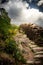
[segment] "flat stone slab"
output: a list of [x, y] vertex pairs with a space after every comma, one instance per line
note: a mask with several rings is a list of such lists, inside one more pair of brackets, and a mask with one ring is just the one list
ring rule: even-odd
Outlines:
[[38, 58], [43, 58], [43, 55], [36, 55], [33, 57]]
[[35, 61], [35, 65], [36, 64], [42, 63], [39, 61]]
[[40, 64], [42, 62], [38, 61], [27, 61], [27, 64]]
[[30, 45], [31, 48], [36, 48], [38, 46], [36, 45]]
[[27, 61], [27, 63], [32, 64], [35, 62], [33, 61]]
[[39, 51], [41, 52], [37, 52], [34, 54], [39, 54], [43, 55], [43, 51]]
[[37, 52], [40, 51], [38, 52], [43, 51], [43, 47], [37, 47], [32, 49]]

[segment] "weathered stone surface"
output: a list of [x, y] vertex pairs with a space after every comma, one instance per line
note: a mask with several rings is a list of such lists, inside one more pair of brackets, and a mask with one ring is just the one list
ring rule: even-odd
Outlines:
[[21, 26], [20, 24], [20, 29], [24, 31], [29, 39], [34, 41], [35, 42], [40, 45], [43, 44], [43, 28], [38, 26], [34, 24], [22, 24]]
[[[37, 45], [37, 43], [39, 44], [41, 43], [41, 44], [43, 44], [43, 40], [40, 41], [39, 38], [41, 37], [43, 39], [43, 28], [37, 26], [32, 24], [27, 25], [26, 23], [25, 26], [24, 25], [22, 25], [23, 26], [22, 28], [23, 28], [23, 29], [25, 31], [26, 34], [18, 32], [15, 36], [13, 36], [13, 40], [15, 40], [16, 41], [16, 43], [18, 45], [18, 48], [19, 48], [20, 52], [21, 52], [25, 60], [26, 59], [26, 64], [23, 64], [22, 62], [19, 62], [17, 61], [18, 65], [43, 65], [43, 46], [40, 47], [39, 45]], [[1, 59], [0, 65], [17, 65], [15, 62], [15, 59], [13, 58], [13, 56], [10, 55], [10, 54], [7, 54], [7, 53], [0, 53], [0, 59]], [[28, 35], [28, 38], [27, 38], [27, 35]], [[8, 64], [6, 64], [7, 62]], [[28, 34], [26, 35], [26, 34]], [[38, 40], [39, 40], [39, 41]], [[3, 42], [2, 43], [3, 43]], [[37, 43], [36, 43], [37, 42]], [[2, 48], [3, 49], [3, 48]], [[2, 63], [1, 63], [2, 62]]]
[[[43, 47], [38, 46], [37, 44], [34, 42], [33, 41], [29, 40], [29, 38], [27, 38], [27, 36], [25, 36], [25, 34], [21, 34], [21, 33], [17, 34], [14, 38], [16, 42], [18, 42], [19, 43], [19, 48], [21, 51], [25, 59], [27, 60], [27, 64], [35, 64], [38, 65], [39, 64], [40, 65], [41, 62], [42, 54], [40, 53], [42, 51], [43, 52]], [[36, 53], [37, 53], [38, 57], [36, 58]], [[19, 35], [21, 35], [20, 37]], [[38, 55], [41, 55], [41, 56]], [[35, 51], [33, 52], [33, 51]], [[19, 42], [20, 42], [20, 43]], [[41, 58], [40, 57], [41, 57]], [[40, 58], [40, 59], [39, 58]], [[42, 61], [43, 61], [43, 60]]]

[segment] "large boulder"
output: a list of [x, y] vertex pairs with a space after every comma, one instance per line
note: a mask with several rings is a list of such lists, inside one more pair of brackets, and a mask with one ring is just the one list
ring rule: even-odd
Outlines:
[[24, 24], [20, 25], [20, 30], [24, 31], [25, 33], [25, 35], [26, 33], [28, 38], [29, 36], [29, 39], [35, 42], [40, 45], [41, 44], [42, 46], [43, 42], [43, 28], [38, 26], [34, 24]]

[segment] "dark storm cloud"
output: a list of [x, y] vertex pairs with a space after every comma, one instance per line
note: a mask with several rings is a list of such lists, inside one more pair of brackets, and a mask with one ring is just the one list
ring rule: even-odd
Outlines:
[[21, 10], [21, 8], [19, 8], [21, 4], [19, 5], [18, 1], [16, 0], [8, 0], [10, 1], [6, 3], [6, 0], [5, 3], [1, 4], [3, 5], [0, 4], [1, 9], [2, 8], [5, 8], [9, 15], [11, 19], [14, 18], [15, 19], [19, 17]]
[[9, 1], [10, 0], [0, 0], [1, 5], [2, 4]]
[[9, 10], [9, 14], [11, 18], [16, 18], [14, 19], [18, 18], [18, 17], [20, 14], [20, 10], [18, 8], [14, 7], [15, 8], [11, 7]]

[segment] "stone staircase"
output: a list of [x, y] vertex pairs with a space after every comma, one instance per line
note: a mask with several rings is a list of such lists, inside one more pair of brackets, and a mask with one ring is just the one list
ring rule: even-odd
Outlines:
[[[34, 42], [30, 41], [31, 43], [28, 44], [28, 45], [26, 44], [27, 48], [29, 47], [31, 50], [33, 52], [34, 56], [33, 60], [27, 60], [27, 64], [26, 65], [43, 65], [43, 46], [42, 47], [40, 47], [34, 43]], [[28, 53], [26, 52], [26, 53]], [[24, 46], [25, 46], [25, 45]], [[26, 51], [26, 50], [25, 50]]]
[[20, 33], [18, 34], [14, 37], [14, 38], [16, 42], [21, 43], [19, 44], [19, 48], [22, 52], [23, 49], [23, 53], [22, 53], [24, 57], [24, 59], [25, 57], [27, 61], [26, 64], [21, 64], [24, 65], [43, 65], [43, 46], [41, 46], [41, 47], [36, 44], [36, 43], [32, 41], [28, 38], [27, 37], [26, 35]]
[[38, 65], [43, 65], [43, 46], [41, 47], [40, 47], [34, 43], [33, 42], [29, 44], [29, 46], [32, 50], [34, 53], [34, 60], [33, 64]]

